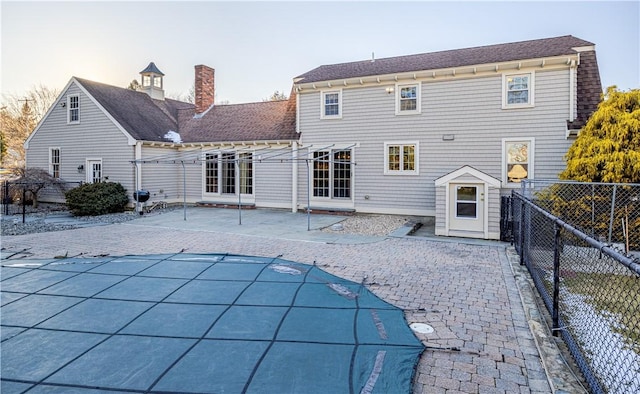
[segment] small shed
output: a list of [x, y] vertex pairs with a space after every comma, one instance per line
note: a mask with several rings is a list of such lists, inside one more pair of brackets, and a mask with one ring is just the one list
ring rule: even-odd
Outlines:
[[435, 180], [436, 194], [436, 207], [435, 230], [436, 235], [500, 240], [500, 191], [501, 181], [470, 166], [464, 166]]

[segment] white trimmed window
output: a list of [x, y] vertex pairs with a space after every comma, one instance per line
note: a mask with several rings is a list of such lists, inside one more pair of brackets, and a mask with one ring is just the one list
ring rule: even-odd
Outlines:
[[[204, 192], [214, 194], [223, 195], [227, 194], [236, 195], [238, 190], [242, 194], [253, 195], [254, 176], [253, 165], [253, 152], [247, 152], [239, 153], [235, 152], [208, 152], [204, 154]], [[238, 171], [236, 171], [236, 162]]]
[[342, 90], [335, 90], [333, 91], [325, 91], [321, 92], [321, 119], [336, 119], [342, 117]]
[[529, 73], [513, 74], [503, 74], [503, 109], [513, 108], [534, 107], [534, 72]]
[[410, 142], [408, 143], [385, 143], [385, 166], [384, 173], [391, 175], [418, 175], [418, 142]]
[[396, 115], [413, 114], [419, 114], [421, 111], [421, 86], [420, 82], [415, 84], [396, 84]]
[[216, 153], [205, 153], [205, 193], [218, 193], [219, 187], [218, 181], [219, 177], [218, 173], [219, 169], [219, 155]]
[[524, 180], [529, 179], [533, 179], [534, 169], [533, 161], [534, 155], [534, 138], [528, 139], [503, 139], [503, 149], [502, 177], [504, 186], [518, 186]]
[[50, 148], [49, 153], [49, 173], [52, 177], [56, 178], [60, 178], [60, 148]]
[[68, 123], [80, 123], [79, 112], [79, 95], [74, 95], [72, 96], [68, 96], [67, 99]]
[[317, 151], [313, 152], [313, 198], [318, 197], [336, 199], [346, 199], [351, 198], [351, 187], [352, 183], [351, 164], [351, 150], [347, 149], [337, 149], [328, 151]]

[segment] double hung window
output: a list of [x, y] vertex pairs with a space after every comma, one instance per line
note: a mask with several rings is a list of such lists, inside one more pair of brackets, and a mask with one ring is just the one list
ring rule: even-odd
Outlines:
[[55, 179], [60, 178], [60, 148], [50, 148], [49, 163], [49, 173], [52, 177], [57, 178]]
[[511, 108], [532, 107], [534, 104], [534, 74], [533, 73], [513, 74], [503, 74], [503, 108]]
[[533, 178], [533, 159], [534, 139], [523, 139], [519, 140], [503, 139], [503, 178], [506, 185], [516, 185], [524, 180]]
[[400, 115], [407, 114], [417, 114], [421, 112], [421, 85], [417, 83], [415, 84], [408, 84], [402, 85], [400, 84], [396, 85], [396, 114]]
[[323, 91], [321, 94], [321, 118], [323, 119], [342, 118], [342, 90], [336, 90], [334, 91]]
[[68, 100], [67, 107], [68, 108], [67, 119], [68, 123], [79, 123], [80, 120], [79, 115], [79, 96], [75, 95], [73, 96], [68, 96]]

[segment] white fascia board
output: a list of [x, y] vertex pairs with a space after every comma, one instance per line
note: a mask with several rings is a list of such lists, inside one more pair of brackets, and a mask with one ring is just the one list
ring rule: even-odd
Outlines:
[[435, 180], [435, 187], [446, 185], [455, 179], [463, 175], [470, 175], [476, 178], [492, 187], [499, 188], [501, 184], [499, 180], [489, 175], [470, 166], [466, 165], [458, 169]]
[[587, 46], [573, 47], [572, 49], [578, 52], [595, 51], [595, 45], [590, 45], [592, 46]]

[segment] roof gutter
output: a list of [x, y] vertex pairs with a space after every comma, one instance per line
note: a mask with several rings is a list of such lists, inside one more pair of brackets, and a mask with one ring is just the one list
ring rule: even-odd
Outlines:
[[311, 91], [319, 89], [377, 84], [388, 82], [395, 83], [399, 81], [410, 80], [431, 80], [444, 77], [470, 77], [494, 74], [509, 71], [518, 71], [524, 68], [540, 68], [567, 67], [573, 62], [579, 62], [579, 53], [551, 57], [518, 60], [505, 62], [470, 65], [418, 71], [373, 75], [358, 77], [310, 82], [305, 83], [303, 79], [294, 80], [294, 86], [297, 92]]
[[277, 146], [281, 147], [284, 146], [291, 146], [296, 140], [265, 140], [263, 141], [238, 141], [198, 142], [187, 142], [177, 143], [165, 141], [141, 141], [143, 146], [151, 147], [185, 149], [186, 148], [207, 148], [230, 149], [235, 149], [242, 148], [246, 149], [255, 148], [261, 148]]

